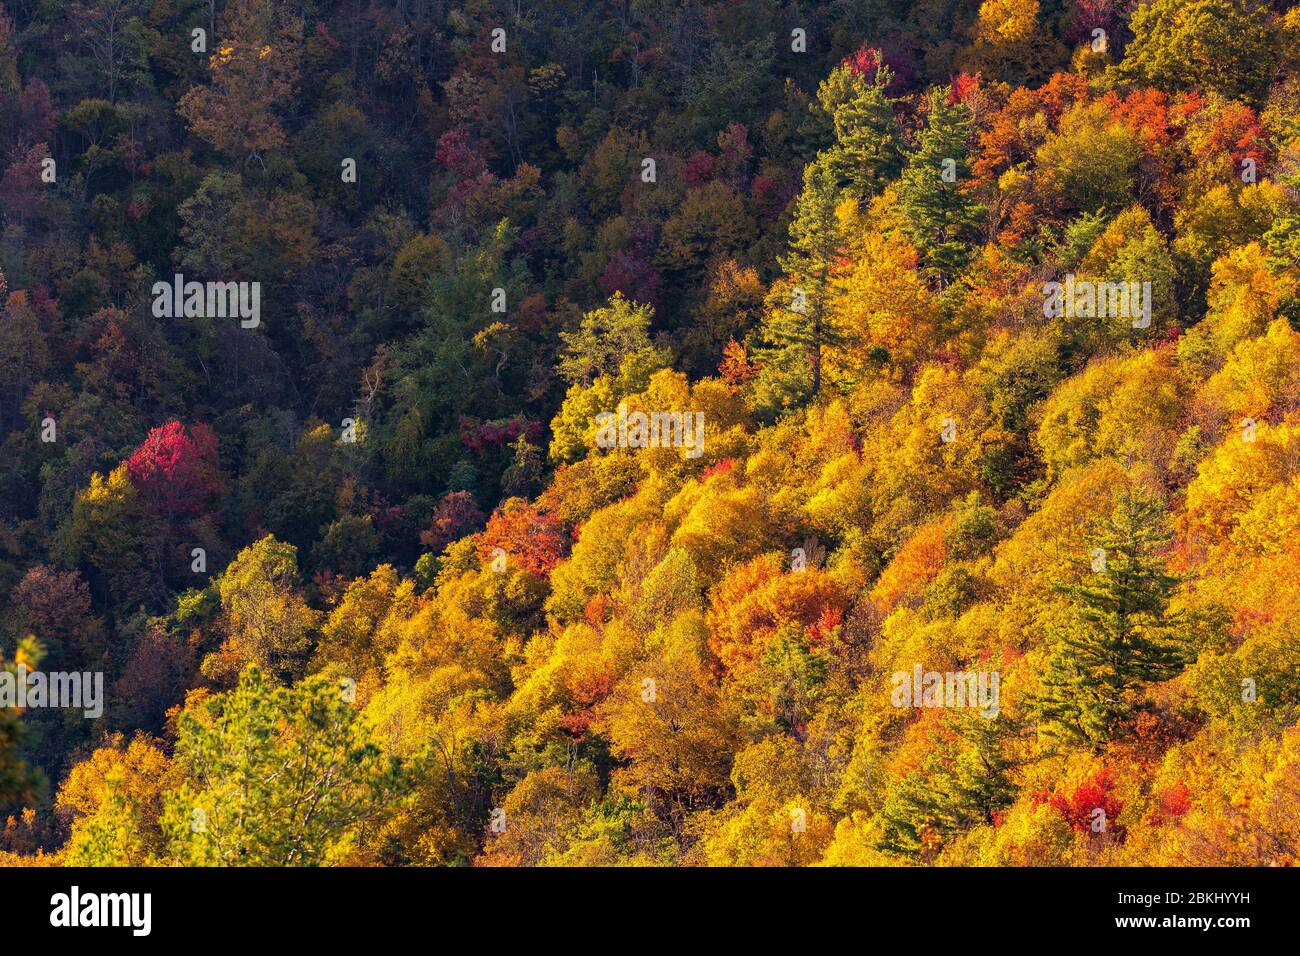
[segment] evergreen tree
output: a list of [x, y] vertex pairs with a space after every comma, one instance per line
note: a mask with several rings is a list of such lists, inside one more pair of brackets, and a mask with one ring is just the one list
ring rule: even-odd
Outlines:
[[956, 712], [952, 721], [964, 744], [954, 760], [951, 776], [944, 781], [944, 790], [955, 805], [961, 808], [966, 818], [978, 824], [992, 824], [996, 813], [1015, 802], [1016, 788], [1011, 779], [1011, 772], [1018, 763], [1006, 752], [1004, 741], [1017, 729], [1006, 716], [990, 717], [967, 710]]
[[34, 791], [33, 773], [22, 760], [21, 747], [23, 736], [22, 722], [15, 712], [7, 709], [0, 709], [0, 809], [8, 809], [30, 800]]
[[332, 682], [318, 675], [289, 688], [275, 686], [254, 666], [243, 672], [237, 690], [209, 698], [201, 707], [181, 714], [176, 756], [189, 775], [186, 783], [166, 795], [163, 823], [175, 860], [182, 865], [319, 865], [347, 847], [350, 829], [379, 812], [406, 784], [399, 762], [383, 756], [371, 730]]
[[878, 848], [910, 856], [927, 856], [938, 850], [951, 836], [972, 827], [994, 823], [996, 813], [1015, 802], [1016, 790], [1010, 776], [1017, 763], [1005, 752], [1004, 741], [1015, 729], [1005, 716], [988, 717], [975, 711], [954, 709], [945, 719], [947, 734], [942, 745], [929, 750], [921, 768], [909, 774], [891, 788], [882, 811], [883, 829]]
[[1144, 492], [1125, 492], [1110, 517], [1085, 539], [1095, 572], [1084, 583], [1055, 585], [1070, 601], [1069, 623], [1059, 632], [1048, 662], [1042, 694], [1030, 704], [1044, 734], [1061, 739], [1085, 743], [1097, 748], [1121, 734], [1138, 708], [1138, 698], [1145, 685], [1175, 677], [1187, 662], [1186, 624], [1181, 615], [1169, 613], [1168, 602], [1178, 580], [1165, 572], [1158, 551], [1171, 539], [1162, 505]]
[[837, 67], [818, 89], [818, 103], [813, 106], [826, 114], [833, 123], [835, 142], [804, 168], [804, 182], [789, 232], [789, 254], [779, 260], [789, 282], [777, 286], [761, 330], [761, 345], [756, 351], [763, 368], [755, 385], [756, 405], [769, 411], [796, 406], [819, 395], [826, 349], [842, 348], [849, 342], [831, 318], [828, 289], [831, 272], [842, 253], [842, 239], [836, 211], [840, 203], [850, 199], [863, 204], [898, 173], [900, 162], [899, 133], [892, 102], [885, 92], [893, 77], [877, 51], [864, 48]]
[[[44, 787], [44, 777], [39, 771], [27, 765], [22, 756], [26, 733], [20, 711], [13, 707], [0, 706], [0, 812], [31, 802]], [[13, 688], [17, 686], [19, 664], [31, 670], [38, 666], [45, 651], [33, 637], [27, 636], [20, 641], [12, 663], [0, 662], [0, 674], [7, 673], [7, 680]]]
[[841, 247], [836, 211], [839, 198], [834, 174], [822, 158], [805, 167], [803, 189], [798, 199], [790, 231], [790, 253], [778, 260], [789, 281], [770, 302], [761, 330], [762, 343], [757, 353], [764, 367], [758, 383], [760, 403], [788, 407], [816, 397], [821, 389], [824, 351], [844, 345], [844, 337], [834, 326], [829, 309], [829, 277]]
[[[1270, 229], [1263, 235], [1262, 240], [1269, 252], [1270, 269], [1280, 271], [1300, 265], [1300, 213], [1293, 210], [1277, 217]], [[1295, 194], [1300, 194], [1300, 174], [1280, 178], [1281, 182]], [[1296, 134], [1300, 138], [1300, 121], [1293, 121]]]
[[925, 771], [915, 771], [890, 785], [885, 804], [882, 810], [883, 832], [877, 844], [879, 849], [906, 856], [918, 857], [941, 846], [944, 834], [958, 830], [959, 822], [938, 799]]
[[968, 261], [970, 240], [985, 210], [964, 192], [963, 185], [970, 173], [967, 143], [975, 118], [969, 107], [953, 99], [949, 86], [933, 90], [928, 99], [928, 120], [918, 137], [917, 147], [900, 179], [899, 200], [905, 219], [904, 231], [912, 243], [922, 252], [929, 272], [941, 287], [951, 281]]
[[898, 124], [894, 114], [893, 102], [885, 93], [894, 75], [882, 62], [878, 51], [864, 49], [854, 58], [838, 66], [818, 88], [818, 105], [831, 117], [835, 134], [835, 144], [821, 153], [820, 157], [846, 193], [862, 203], [877, 193], [882, 185], [890, 181], [898, 174], [901, 164]]

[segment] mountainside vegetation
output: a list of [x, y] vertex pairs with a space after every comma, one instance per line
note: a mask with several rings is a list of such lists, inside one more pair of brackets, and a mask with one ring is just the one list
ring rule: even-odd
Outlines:
[[[6, 0], [0, 10], [0, 673], [102, 672], [104, 710], [0, 706], [0, 863], [8, 865], [1295, 865], [1300, 840], [1300, 5], [1259, 0], [831, 0], [466, 0], [81, 0]], [[256, 313], [172, 306], [172, 282], [258, 284]]]

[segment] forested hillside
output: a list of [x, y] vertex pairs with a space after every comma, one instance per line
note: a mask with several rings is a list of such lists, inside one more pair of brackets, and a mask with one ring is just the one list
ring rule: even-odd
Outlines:
[[1300, 844], [1300, 6], [1278, 0], [829, 0], [223, 0], [6, 0], [0, 8], [0, 675], [102, 673], [102, 712], [0, 698], [0, 865], [1294, 865]]

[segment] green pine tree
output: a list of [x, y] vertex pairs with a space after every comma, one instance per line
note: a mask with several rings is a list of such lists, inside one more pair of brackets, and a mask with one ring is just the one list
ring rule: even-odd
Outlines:
[[804, 183], [790, 228], [790, 252], [779, 261], [789, 281], [770, 303], [760, 331], [762, 343], [756, 351], [763, 368], [758, 384], [761, 404], [790, 407], [815, 398], [821, 390], [823, 362], [826, 350], [844, 345], [844, 338], [836, 329], [828, 307], [830, 274], [842, 246], [835, 211], [840, 198], [834, 174], [822, 159], [805, 166]]
[[[1293, 211], [1278, 216], [1261, 239], [1269, 252], [1269, 264], [1272, 271], [1279, 272], [1300, 265], [1300, 213]], [[1300, 194], [1300, 174], [1280, 178], [1280, 182], [1295, 194]], [[1300, 120], [1292, 119], [1290, 123], [1291, 132], [1296, 139], [1300, 141]]]
[[881, 186], [896, 177], [901, 168], [900, 135], [892, 101], [885, 92], [894, 74], [876, 59], [878, 64], [870, 77], [844, 63], [835, 69], [818, 89], [818, 107], [831, 117], [836, 142], [819, 156], [847, 194], [862, 203], [879, 192]]
[[[20, 711], [14, 708], [0, 706], [0, 811], [8, 811], [33, 802], [45, 790], [45, 779], [43, 774], [26, 763], [22, 755], [27, 735]], [[17, 669], [19, 662], [29, 670], [38, 667], [45, 650], [34, 637], [28, 636], [20, 640], [13, 663], [0, 662], [0, 672], [7, 672], [9, 685], [16, 688], [18, 676]]]
[[1014, 803], [1017, 791], [1010, 775], [1017, 765], [1016, 760], [1008, 754], [1005, 743], [1019, 728], [1006, 717], [1000, 716], [991, 719], [980, 713], [968, 710], [954, 713], [953, 722], [963, 743], [953, 763], [951, 775], [945, 782], [945, 789], [951, 802], [962, 810], [964, 821], [988, 825], [994, 822], [995, 814]]
[[1165, 571], [1158, 553], [1172, 538], [1162, 504], [1144, 492], [1122, 493], [1112, 515], [1085, 539], [1094, 571], [1083, 583], [1055, 585], [1070, 601], [1068, 622], [1058, 633], [1049, 657], [1042, 693], [1030, 705], [1042, 733], [1055, 738], [1099, 748], [1125, 731], [1139, 707], [1141, 694], [1146, 685], [1175, 677], [1189, 660], [1188, 624], [1183, 615], [1169, 612], [1169, 600], [1179, 581]]
[[637, 303], [616, 290], [604, 306], [584, 313], [578, 331], [560, 333], [565, 346], [556, 368], [559, 375], [567, 381], [588, 386], [597, 376], [617, 374], [624, 360], [630, 356], [655, 353], [649, 333], [654, 311], [651, 306]]
[[187, 782], [167, 794], [162, 822], [174, 861], [182, 865], [238, 865], [297, 866], [326, 864], [348, 847], [353, 829], [381, 812], [408, 782], [400, 762], [383, 754], [371, 729], [351, 702], [344, 701], [340, 687], [318, 674], [290, 688], [276, 686], [253, 665], [243, 672], [237, 689], [208, 699], [201, 713], [186, 711], [180, 716], [175, 758], [188, 774]]
[[779, 261], [788, 281], [778, 286], [760, 329], [760, 343], [755, 352], [763, 368], [755, 384], [756, 404], [770, 412], [795, 407], [819, 396], [823, 381], [823, 364], [827, 350], [844, 347], [847, 341], [832, 319], [829, 307], [829, 279], [843, 244], [835, 209], [845, 198], [865, 202], [898, 172], [900, 164], [899, 133], [892, 102], [885, 92], [894, 75], [877, 60], [870, 76], [842, 63], [820, 86], [814, 110], [822, 110], [831, 120], [836, 141], [805, 167], [803, 186], [789, 231], [789, 252]]
[[971, 242], [985, 210], [964, 191], [963, 185], [969, 177], [968, 140], [974, 121], [973, 112], [962, 102], [950, 102], [950, 87], [933, 90], [928, 99], [928, 118], [900, 180], [899, 199], [905, 218], [904, 232], [923, 255], [927, 269], [941, 287], [958, 275], [969, 259]]
[[989, 718], [973, 710], [954, 710], [947, 715], [944, 722], [953, 735], [928, 753], [921, 768], [907, 775], [891, 787], [881, 813], [883, 828], [878, 848], [905, 856], [928, 858], [953, 836], [972, 827], [994, 823], [996, 813], [1014, 803], [1016, 791], [1011, 775], [1017, 763], [1006, 751], [1005, 742], [1018, 729], [1004, 716]]
[[21, 754], [23, 735], [23, 726], [17, 714], [7, 709], [0, 709], [0, 810], [11, 809], [32, 799], [34, 791], [33, 773], [23, 760]]

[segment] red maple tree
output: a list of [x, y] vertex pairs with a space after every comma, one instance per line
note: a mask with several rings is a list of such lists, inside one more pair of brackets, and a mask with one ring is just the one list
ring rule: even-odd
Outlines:
[[478, 555], [485, 564], [493, 560], [495, 548], [501, 548], [511, 561], [515, 561], [527, 571], [536, 575], [545, 575], [567, 555], [569, 541], [559, 520], [552, 514], [541, 511], [521, 498], [510, 498], [492, 516], [479, 538]]
[[217, 436], [208, 426], [198, 422], [187, 430], [179, 421], [174, 420], [151, 430], [145, 440], [127, 460], [128, 472], [148, 514], [169, 525], [208, 513], [216, 499], [221, 495], [224, 483], [217, 460]]

